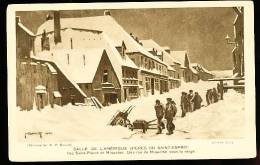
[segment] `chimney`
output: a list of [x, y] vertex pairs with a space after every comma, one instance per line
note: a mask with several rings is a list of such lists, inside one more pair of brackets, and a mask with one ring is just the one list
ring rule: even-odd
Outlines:
[[61, 42], [61, 36], [60, 32], [61, 28], [60, 21], [60, 12], [58, 11], [54, 11], [54, 41], [56, 45], [57, 43]]
[[47, 14], [46, 17], [46, 21], [51, 20], [54, 18], [49, 14]]
[[16, 16], [16, 23], [17, 25], [20, 21], [20, 16]]

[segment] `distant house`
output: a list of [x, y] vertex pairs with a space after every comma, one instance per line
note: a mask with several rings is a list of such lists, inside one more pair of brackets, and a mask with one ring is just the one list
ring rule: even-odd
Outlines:
[[152, 54], [160, 59], [168, 65], [168, 75], [169, 89], [173, 89], [180, 86], [180, 76], [179, 71], [180, 73], [180, 66], [179, 68], [180, 62], [170, 56], [169, 51], [170, 53], [170, 48], [168, 47], [162, 47], [153, 40], [151, 39], [148, 40], [140, 40], [144, 48]]
[[[167, 92], [169, 90], [168, 83], [168, 65], [164, 62], [150, 53], [139, 43], [137, 39], [128, 34], [114, 19], [111, 15], [106, 12], [104, 16], [73, 18], [59, 18], [59, 13], [55, 12], [54, 19], [47, 19], [38, 29], [35, 41], [35, 48], [36, 56], [43, 51], [50, 51], [62, 49], [81, 50], [92, 48], [106, 49], [107, 56], [109, 48], [121, 56], [114, 56], [125, 61], [126, 66], [122, 65], [120, 69], [116, 68], [116, 72], [121, 72], [122, 76], [119, 76], [119, 82], [122, 82], [121, 90], [122, 92], [117, 98], [119, 102], [142, 96], [146, 96], [150, 94], [161, 93]], [[107, 48], [103, 45], [110, 43]], [[129, 59], [133, 62], [130, 65]], [[169, 69], [173, 69], [169, 67]]]
[[204, 81], [208, 81], [206, 80], [211, 79], [215, 76], [213, 74], [200, 64], [196, 63], [192, 63], [190, 64], [192, 68], [196, 70], [199, 76], [199, 80], [200, 79]]
[[170, 53], [171, 57], [175, 58], [176, 59], [181, 63], [180, 68], [181, 75], [182, 79], [186, 82], [197, 82], [199, 80], [199, 76], [197, 71], [190, 66], [190, 61], [188, 56], [187, 51], [171, 51]]

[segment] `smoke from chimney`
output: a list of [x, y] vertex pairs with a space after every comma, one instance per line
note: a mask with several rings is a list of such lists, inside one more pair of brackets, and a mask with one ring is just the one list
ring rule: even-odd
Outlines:
[[60, 42], [61, 42], [61, 36], [60, 29], [61, 31], [60, 18], [60, 12], [58, 11], [54, 11], [54, 40], [55, 44], [56, 44]]

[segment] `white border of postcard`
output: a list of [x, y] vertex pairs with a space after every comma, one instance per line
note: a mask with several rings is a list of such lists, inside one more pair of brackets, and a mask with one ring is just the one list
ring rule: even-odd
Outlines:
[[[100, 3], [78, 4], [19, 4], [9, 5], [7, 9], [7, 44], [8, 74], [8, 116], [9, 138], [9, 159], [12, 161], [63, 161], [104, 160], [137, 160], [192, 159], [215, 159], [238, 158], [251, 158], [256, 156], [255, 107], [255, 91], [254, 46], [254, 13], [253, 2], [249, 1], [223, 1], [193, 2], [153, 2], [131, 3]], [[245, 138], [237, 139], [198, 140], [173, 140], [155, 141], [151, 140], [121, 141], [104, 141], [100, 142], [90, 141], [67, 143], [62, 142], [56, 143], [40, 143], [41, 147], [29, 147], [34, 144], [19, 143], [16, 138], [15, 131], [15, 125], [14, 114], [16, 110], [16, 70], [15, 68], [16, 64], [15, 11], [59, 10], [99, 9], [115, 9], [138, 8], [179, 8], [212, 7], [233, 7], [236, 6], [244, 6], [244, 24], [245, 34], [244, 38], [245, 70], [245, 92], [245, 109], [246, 127]], [[84, 155], [69, 155], [68, 153], [77, 147], [83, 148], [86, 147], [99, 150], [100, 147], [130, 147], [132, 146], [147, 147], [149, 152], [149, 147], [159, 146], [163, 146], [171, 148], [180, 148], [178, 153], [145, 153], [145, 149], [141, 154], [122, 154], [118, 153], [112, 154]]]

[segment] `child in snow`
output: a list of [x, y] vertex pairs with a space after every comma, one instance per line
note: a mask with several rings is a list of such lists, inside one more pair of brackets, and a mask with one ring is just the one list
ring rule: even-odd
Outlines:
[[164, 123], [163, 124], [162, 119], [164, 115], [164, 108], [162, 104], [161, 105], [160, 100], [156, 100], [156, 102], [154, 108], [156, 113], [157, 121], [157, 128], [158, 130], [156, 134], [161, 134], [162, 130], [163, 129], [165, 128]]

